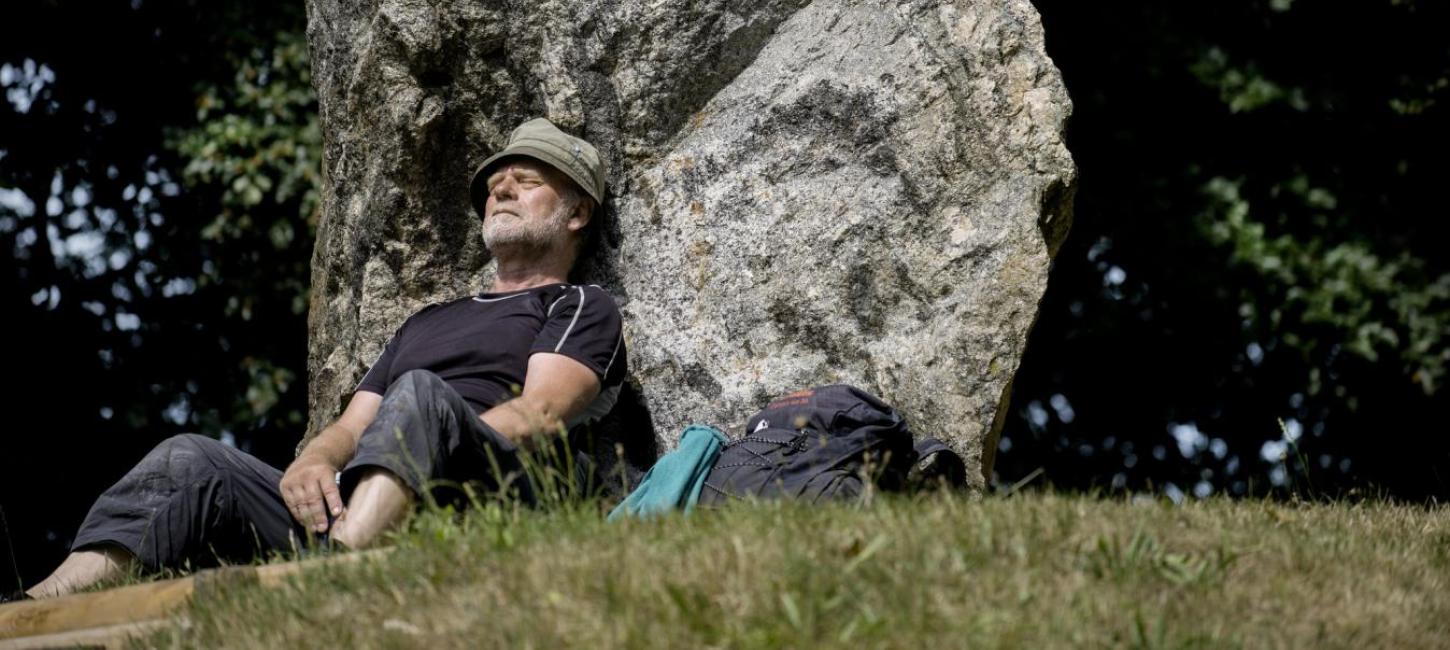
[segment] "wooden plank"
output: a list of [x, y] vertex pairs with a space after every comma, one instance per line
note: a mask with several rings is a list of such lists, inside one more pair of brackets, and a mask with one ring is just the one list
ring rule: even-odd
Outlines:
[[349, 553], [302, 561], [260, 566], [234, 566], [202, 571], [191, 576], [49, 599], [17, 602], [0, 606], [0, 641], [47, 637], [73, 632], [78, 634], [113, 628], [120, 630], [128, 625], [159, 624], [190, 602], [193, 596], [248, 584], [256, 584], [269, 588], [284, 584], [287, 577], [324, 564], [349, 564], [367, 559], [386, 557], [391, 547], [369, 551]]
[[117, 588], [104, 591], [77, 594], [56, 598], [13, 603], [0, 607], [0, 639], [6, 639], [46, 635], [62, 632], [160, 619], [188, 602], [194, 589], [194, 578], [188, 577]]
[[77, 630], [37, 636], [0, 640], [0, 650], [33, 650], [59, 648], [106, 648], [107, 650], [124, 648], [132, 637], [147, 635], [164, 625], [172, 623], [175, 619], [158, 619], [156, 620]]

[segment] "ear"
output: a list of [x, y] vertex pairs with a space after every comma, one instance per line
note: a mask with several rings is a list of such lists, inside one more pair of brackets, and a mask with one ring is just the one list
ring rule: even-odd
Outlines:
[[569, 230], [576, 233], [581, 232], [587, 227], [592, 218], [593, 206], [593, 202], [587, 198], [579, 201], [569, 219], [568, 226]]

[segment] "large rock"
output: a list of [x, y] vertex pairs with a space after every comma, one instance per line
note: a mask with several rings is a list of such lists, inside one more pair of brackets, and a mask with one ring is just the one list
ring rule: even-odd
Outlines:
[[333, 419], [393, 328], [422, 304], [479, 290], [491, 274], [465, 188], [473, 165], [503, 144], [511, 128], [541, 114], [595, 142], [611, 163], [606, 242], [583, 272], [611, 289], [623, 307], [634, 380], [664, 447], [691, 421], [735, 427], [775, 394], [818, 383], [847, 382], [871, 390], [903, 410], [916, 432], [943, 437], [967, 458], [978, 488], [989, 472], [1007, 396], [1056, 251], [1068, 228], [1075, 171], [1062, 139], [1070, 104], [1057, 71], [1045, 53], [1039, 19], [1028, 0], [933, 2], [796, 1], [447, 3], [308, 1], [309, 31], [325, 136], [324, 214], [315, 254], [310, 334], [311, 432]]

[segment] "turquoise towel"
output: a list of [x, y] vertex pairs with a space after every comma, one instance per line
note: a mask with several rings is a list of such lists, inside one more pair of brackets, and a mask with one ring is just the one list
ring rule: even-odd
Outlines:
[[713, 427], [701, 425], [690, 425], [683, 433], [678, 447], [658, 460], [644, 476], [640, 485], [609, 514], [608, 520], [613, 521], [628, 515], [643, 517], [668, 512], [682, 507], [688, 513], [697, 502], [706, 477], [713, 466], [727, 440], [725, 435]]

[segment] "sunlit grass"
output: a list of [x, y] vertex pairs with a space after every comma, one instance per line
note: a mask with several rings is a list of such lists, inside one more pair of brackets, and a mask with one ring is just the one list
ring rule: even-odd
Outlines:
[[457, 520], [449, 511], [427, 511], [415, 519], [386, 560], [311, 570], [280, 588], [241, 587], [197, 597], [186, 621], [146, 640], [147, 645], [218, 647], [739, 647], [824, 646], [905, 647], [1436, 647], [1450, 635], [1450, 526], [1446, 510], [1380, 504], [1312, 505], [1214, 500], [1177, 505], [1027, 493], [1004, 499], [942, 496], [880, 499], [868, 506], [771, 503], [648, 520], [606, 524], [596, 504], [565, 506], [544, 513], [490, 505]]

